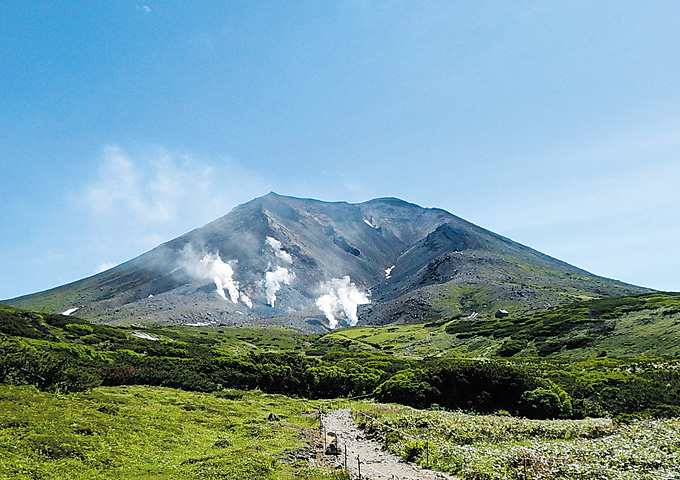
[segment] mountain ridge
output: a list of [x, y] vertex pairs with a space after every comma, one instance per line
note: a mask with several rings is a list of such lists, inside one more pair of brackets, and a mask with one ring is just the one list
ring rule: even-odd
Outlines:
[[107, 322], [164, 321], [179, 323], [230, 324], [260, 322], [287, 325], [304, 330], [323, 331], [336, 325], [408, 323], [475, 309], [489, 311], [503, 306], [517, 311], [582, 299], [643, 293], [646, 289], [599, 277], [487, 230], [439, 208], [425, 208], [394, 197], [377, 198], [362, 203], [330, 202], [285, 196], [272, 192], [233, 208], [229, 213], [111, 269], [63, 286], [5, 301], [12, 305], [61, 312], [76, 308], [81, 317]]

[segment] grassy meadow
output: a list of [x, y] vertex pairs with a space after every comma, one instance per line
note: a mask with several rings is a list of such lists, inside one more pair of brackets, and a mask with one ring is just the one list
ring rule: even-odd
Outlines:
[[347, 405], [351, 396], [370, 396], [383, 404], [353, 403], [359, 421], [368, 430], [379, 432], [385, 447], [409, 460], [455, 474], [467, 480], [640, 479], [670, 479], [680, 475], [680, 294], [653, 293], [632, 297], [592, 300], [505, 317], [455, 315], [424, 324], [347, 328], [319, 336], [280, 328], [163, 326], [150, 324], [124, 327], [92, 323], [76, 317], [25, 311], [0, 304], [0, 478], [17, 479], [299, 479], [341, 479], [343, 474], [309, 461], [318, 449], [318, 408]]
[[[39, 391], [33, 386], [5, 386], [0, 386], [0, 478], [17, 479], [230, 479], [325, 479], [342, 478], [327, 469], [312, 467], [309, 461], [296, 458], [295, 452], [307, 445], [309, 433], [318, 429], [317, 402], [252, 391], [246, 392], [230, 390], [207, 394], [166, 388], [137, 386], [99, 387], [88, 392], [60, 394]], [[274, 413], [279, 420], [268, 421], [269, 413]]]

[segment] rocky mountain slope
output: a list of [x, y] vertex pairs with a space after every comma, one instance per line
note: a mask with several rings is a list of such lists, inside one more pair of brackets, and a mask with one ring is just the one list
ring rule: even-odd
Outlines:
[[502, 308], [516, 312], [583, 299], [643, 293], [647, 290], [596, 276], [472, 224], [441, 209], [424, 208], [393, 198], [381, 198], [358, 204], [334, 203], [269, 194], [234, 208], [229, 214], [103, 273], [50, 290], [6, 301], [13, 306], [57, 312], [77, 312], [80, 317], [107, 322], [130, 322], [157, 321], [194, 324], [236, 324], [250, 322], [287, 325], [313, 332], [355, 324], [382, 324], [418, 322], [461, 312], [489, 312]]

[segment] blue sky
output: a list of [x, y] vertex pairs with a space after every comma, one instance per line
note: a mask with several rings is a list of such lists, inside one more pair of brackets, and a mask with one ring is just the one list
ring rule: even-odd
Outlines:
[[477, 224], [597, 274], [657, 289], [680, 291], [680, 160], [680, 2], [551, 2], [391, 2], [345, 1], [247, 2], [187, 1], [27, 2], [0, 2], [0, 299], [23, 295], [73, 281], [134, 257], [164, 242], [227, 213], [233, 206], [268, 193], [357, 202], [390, 195], [425, 206], [440, 207]]

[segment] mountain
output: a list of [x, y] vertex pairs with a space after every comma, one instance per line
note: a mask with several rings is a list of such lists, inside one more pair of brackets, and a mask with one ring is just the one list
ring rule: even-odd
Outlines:
[[381, 198], [358, 204], [295, 198], [271, 193], [234, 208], [230, 213], [204, 226], [161, 245], [132, 260], [94, 276], [50, 290], [5, 301], [11, 305], [54, 312], [77, 312], [79, 317], [106, 322], [132, 322], [155, 321], [192, 324], [230, 324], [253, 323], [286, 325], [313, 332], [357, 323], [376, 325], [420, 322], [458, 313], [493, 312], [501, 308], [513, 313], [593, 298], [640, 294], [646, 289], [599, 277], [479, 227], [441, 209], [425, 208], [394, 198]]

